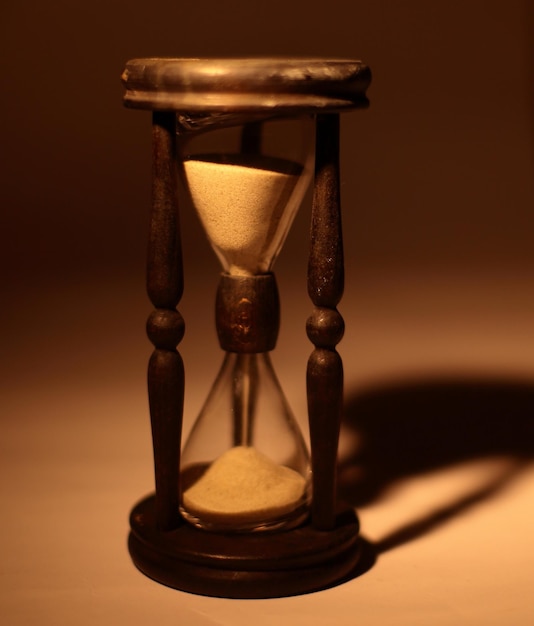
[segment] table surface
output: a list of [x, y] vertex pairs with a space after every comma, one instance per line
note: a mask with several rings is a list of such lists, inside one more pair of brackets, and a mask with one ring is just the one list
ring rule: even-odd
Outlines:
[[[131, 564], [126, 547], [129, 509], [152, 488], [150, 437], [144, 379], [149, 346], [141, 331], [148, 307], [138, 283], [101, 282], [52, 286], [33, 294], [31, 303], [12, 294], [18, 305], [8, 312], [2, 392], [1, 480], [3, 499], [0, 537], [2, 558], [0, 602], [3, 623], [12, 625], [183, 624], [198, 626], [294, 624], [383, 625], [526, 625], [534, 622], [531, 586], [534, 579], [534, 480], [532, 427], [534, 404], [534, 299], [531, 276], [377, 276], [359, 276], [355, 295], [347, 295], [341, 308], [348, 328], [340, 350], [345, 360], [347, 405], [340, 447], [340, 487], [358, 509], [363, 535], [378, 554], [374, 566], [358, 578], [328, 590], [292, 598], [242, 601], [195, 596], [163, 587], [142, 576]], [[211, 309], [204, 320], [192, 313], [212, 298], [212, 293], [184, 298], [183, 310], [192, 327], [182, 346], [188, 374], [187, 429], [215, 374], [220, 356], [214, 347], [197, 341], [202, 323], [211, 323]], [[292, 328], [310, 304], [304, 299], [302, 305], [287, 307], [275, 366], [294, 410], [301, 416], [305, 405], [302, 371], [310, 348], [303, 333]], [[30, 324], [39, 310], [40, 325]], [[108, 316], [114, 306], [118, 316]]]

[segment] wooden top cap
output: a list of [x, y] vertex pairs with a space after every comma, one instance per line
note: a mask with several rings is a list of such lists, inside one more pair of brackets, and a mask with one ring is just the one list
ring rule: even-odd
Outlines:
[[367, 107], [368, 103], [365, 93], [371, 79], [370, 70], [361, 61], [340, 59], [268, 58], [185, 59], [169, 58], [147, 58], [129, 60], [121, 78], [126, 89], [124, 102], [127, 107], [154, 110], [171, 110], [194, 113], [209, 112], [226, 113], [235, 112], [272, 115], [281, 115], [302, 112], [319, 112]]

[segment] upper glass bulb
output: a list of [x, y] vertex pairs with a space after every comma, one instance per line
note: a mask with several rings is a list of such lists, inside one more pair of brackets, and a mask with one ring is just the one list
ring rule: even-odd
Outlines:
[[311, 178], [314, 141], [314, 126], [312, 117], [306, 116], [294, 119], [276, 119], [265, 121], [249, 121], [242, 125], [195, 133], [186, 138], [183, 144], [183, 173], [193, 202], [209, 239], [226, 272], [236, 275], [252, 275], [269, 272], [282, 246]]

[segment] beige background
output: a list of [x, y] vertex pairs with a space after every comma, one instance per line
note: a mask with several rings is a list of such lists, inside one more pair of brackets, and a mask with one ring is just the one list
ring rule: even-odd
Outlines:
[[[374, 1], [284, 2], [73, 2], [33, 0], [0, 8], [1, 229], [2, 315], [0, 480], [2, 487], [0, 609], [10, 625], [151, 623], [201, 625], [254, 623], [329, 624], [531, 624], [533, 614], [530, 588], [534, 575], [533, 509], [534, 301], [533, 199], [534, 5], [527, 1]], [[341, 447], [343, 493], [360, 511], [363, 533], [379, 554], [375, 565], [363, 576], [341, 587], [301, 598], [243, 603], [185, 595], [156, 585], [135, 572], [125, 549], [128, 512], [134, 501], [153, 488], [144, 375], [150, 347], [144, 336], [144, 319], [151, 309], [144, 294], [144, 258], [150, 186], [150, 115], [122, 109], [120, 75], [128, 57], [251, 54], [308, 55], [363, 58], [373, 69], [370, 110], [343, 116], [342, 181], [347, 272], [346, 295], [341, 307], [348, 328], [340, 349], [346, 365], [347, 408]], [[181, 307], [189, 329], [181, 348], [187, 365], [186, 430], [191, 424], [220, 364], [211, 312], [218, 267], [189, 207], [182, 207], [187, 287]], [[304, 367], [310, 347], [302, 328], [310, 306], [304, 289], [309, 205], [305, 203], [276, 267], [282, 293], [282, 331], [274, 364], [291, 403], [305, 429]]]

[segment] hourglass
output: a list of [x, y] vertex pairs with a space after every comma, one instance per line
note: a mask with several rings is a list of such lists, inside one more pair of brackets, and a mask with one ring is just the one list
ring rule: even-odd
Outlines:
[[[153, 110], [153, 204], [151, 214], [147, 289], [155, 310], [148, 319], [147, 333], [155, 348], [149, 363], [148, 380], [156, 485], [155, 494], [139, 502], [131, 513], [130, 553], [137, 568], [156, 581], [181, 590], [215, 596], [253, 598], [292, 595], [330, 586], [350, 576], [359, 559], [358, 520], [353, 510], [340, 507], [335, 494], [336, 456], [342, 405], [342, 364], [336, 346], [343, 336], [343, 320], [336, 308], [344, 288], [339, 196], [339, 112], [367, 106], [365, 94], [371, 73], [360, 61], [308, 59], [139, 59], [128, 62], [123, 76], [126, 106]], [[215, 304], [215, 322], [223, 359], [221, 369], [182, 450], [181, 440], [185, 369], [176, 347], [184, 335], [184, 323], [176, 308], [183, 293], [176, 178], [181, 177], [222, 268]], [[308, 289], [314, 307], [305, 327], [314, 348], [308, 362], [307, 387], [311, 456], [286, 400], [269, 358], [277, 339], [280, 317], [277, 284], [272, 268], [311, 179], [314, 183]]]

